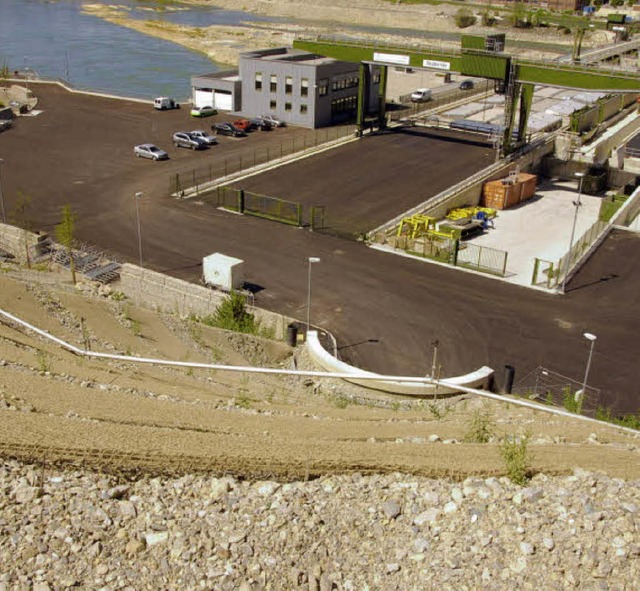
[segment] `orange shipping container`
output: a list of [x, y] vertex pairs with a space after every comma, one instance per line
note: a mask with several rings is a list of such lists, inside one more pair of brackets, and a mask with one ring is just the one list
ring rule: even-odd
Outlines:
[[483, 188], [483, 197], [482, 206], [503, 210], [513, 206], [532, 197], [535, 193], [537, 177], [534, 175], [520, 172], [512, 183], [510, 178], [486, 182]]

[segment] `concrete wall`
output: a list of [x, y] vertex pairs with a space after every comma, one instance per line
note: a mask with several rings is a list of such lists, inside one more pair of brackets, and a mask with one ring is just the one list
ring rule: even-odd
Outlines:
[[30, 259], [38, 255], [42, 241], [48, 237], [44, 234], [39, 234], [27, 231], [15, 226], [0, 223], [0, 249], [14, 256], [17, 261], [21, 264], [26, 264], [27, 260], [27, 247], [29, 250]]
[[424, 210], [424, 214], [438, 218], [442, 218], [446, 216], [447, 212], [458, 207], [471, 206], [475, 206], [479, 204], [481, 200], [483, 187], [486, 182], [507, 177], [510, 171], [518, 169], [521, 172], [526, 172], [535, 173], [539, 168], [542, 158], [553, 151], [553, 144], [544, 144], [514, 161], [506, 163], [489, 174], [477, 180], [453, 194], [450, 198]]
[[[121, 291], [137, 305], [149, 307], [184, 316], [192, 314], [201, 315], [213, 314], [222, 301], [227, 297], [225, 293], [149, 270], [130, 264], [125, 263], [121, 270], [121, 279], [115, 288]], [[282, 315], [257, 308], [250, 308], [252, 312], [263, 327], [274, 331], [274, 338], [282, 340], [286, 337], [288, 325], [294, 320]]]

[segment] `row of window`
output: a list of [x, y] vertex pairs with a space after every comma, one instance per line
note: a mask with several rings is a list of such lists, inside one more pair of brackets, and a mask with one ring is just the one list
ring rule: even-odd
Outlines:
[[351, 96], [347, 97], [344, 97], [331, 100], [331, 110], [332, 114], [347, 112], [355, 112], [357, 108], [357, 96]]
[[[300, 114], [304, 115], [308, 113], [308, 108], [307, 104], [299, 104], [299, 110]], [[277, 101], [272, 99], [270, 102], [270, 109], [274, 112], [277, 108]], [[285, 108], [284, 106], [286, 112], [291, 112], [293, 109], [291, 102], [285, 102]]]
[[[350, 88], [357, 87], [359, 83], [359, 76], [353, 76], [348, 78], [338, 79], [333, 80], [331, 84], [332, 91], [344, 90]], [[308, 96], [309, 88], [309, 78], [302, 78], [300, 81], [300, 96], [304, 97]], [[321, 80], [318, 84], [318, 96], [325, 96], [328, 92], [329, 80]], [[262, 72], [256, 72], [254, 81], [255, 91], [261, 91], [263, 87], [263, 77]], [[269, 90], [274, 93], [277, 92], [278, 84], [278, 79], [276, 74], [271, 74], [269, 80]], [[293, 76], [285, 76], [285, 94], [289, 95], [293, 93]], [[380, 83], [380, 73], [374, 74], [374, 83]]]
[[[308, 96], [309, 84], [309, 80], [306, 78], [302, 78], [300, 82], [300, 96], [304, 97]], [[285, 94], [293, 94], [293, 76], [285, 76]], [[255, 72], [255, 91], [261, 91], [263, 87], [263, 77], [261, 72]], [[269, 88], [270, 92], [277, 92], [278, 83], [277, 76], [278, 75], [272, 74], [269, 80]]]

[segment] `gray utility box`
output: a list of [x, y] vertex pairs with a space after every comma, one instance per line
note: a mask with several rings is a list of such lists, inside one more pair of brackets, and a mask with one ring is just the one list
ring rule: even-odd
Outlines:
[[242, 260], [219, 253], [215, 253], [203, 258], [203, 273], [204, 283], [227, 291], [242, 289], [244, 282], [244, 261]]

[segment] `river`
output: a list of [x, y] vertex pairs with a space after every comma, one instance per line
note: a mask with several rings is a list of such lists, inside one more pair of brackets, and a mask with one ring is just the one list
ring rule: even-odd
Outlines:
[[[190, 96], [190, 77], [195, 74], [214, 72], [223, 67], [204, 56], [173, 43], [146, 35], [82, 12], [82, 5], [87, 0], [0, 0], [0, 67], [5, 65], [11, 70], [26, 70], [48, 78], [64, 78], [77, 88], [147, 99], [165, 94], [185, 101]], [[286, 19], [253, 15], [240, 11], [231, 11], [209, 6], [180, 5], [178, 10], [149, 10], [165, 6], [161, 2], [130, 0], [92, 0], [97, 3], [129, 7], [132, 18], [165, 19], [174, 23], [202, 27], [213, 25], [236, 25], [250, 21], [286, 22]], [[414, 35], [422, 37], [426, 44], [437, 39], [458, 40], [460, 32], [432, 32], [351, 26], [356, 36], [358, 31]], [[329, 30], [336, 28], [336, 23], [324, 23]], [[515, 45], [530, 46], [537, 44], [522, 42]]]
[[[43, 77], [61, 77], [70, 81], [75, 87], [140, 98], [168, 95], [184, 100], [190, 94], [190, 75], [218, 70], [222, 67], [202, 55], [170, 42], [151, 37], [82, 12], [82, 0], [2, 0], [0, 7], [0, 66], [5, 65], [11, 70], [33, 71]], [[256, 20], [255, 16], [240, 12], [215, 9], [217, 8], [191, 8], [182, 12], [155, 13], [153, 18], [165, 18], [185, 24], [204, 26], [211, 24], [236, 24], [242, 21]], [[131, 6], [134, 18], [149, 18], [148, 3], [143, 6], [133, 0], [107, 0], [104, 4]]]

